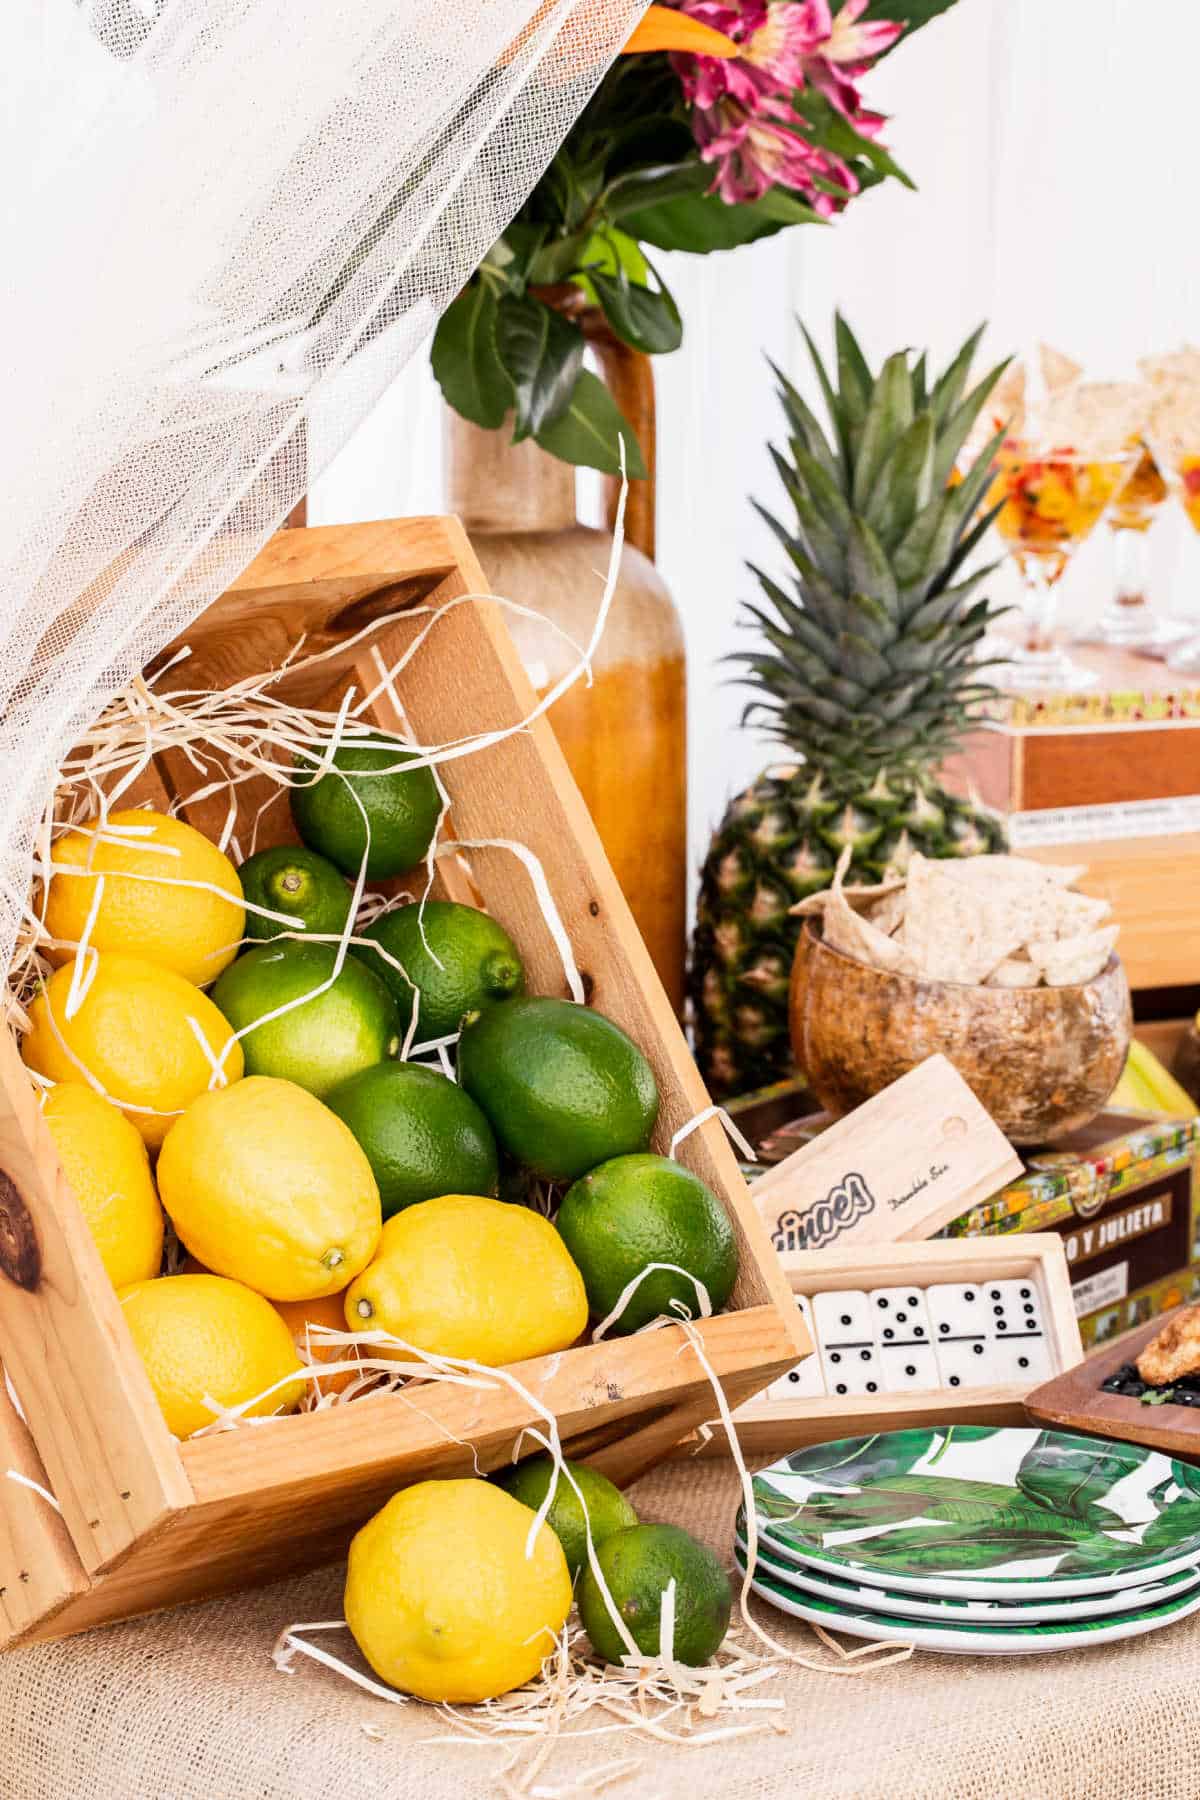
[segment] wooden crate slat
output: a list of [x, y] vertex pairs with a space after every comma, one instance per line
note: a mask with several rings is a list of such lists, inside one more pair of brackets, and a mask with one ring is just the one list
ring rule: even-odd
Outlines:
[[187, 1505], [192, 1496], [175, 1441], [168, 1432], [87, 1225], [63, 1175], [33, 1087], [9, 1035], [0, 1032], [0, 1354], [22, 1404], [28, 1425], [85, 1567], [101, 1570], [174, 1507]]
[[62, 1610], [72, 1597], [87, 1592], [90, 1584], [61, 1517], [43, 1496], [10, 1476], [23, 1476], [46, 1488], [48, 1479], [29, 1432], [11, 1402], [0, 1373], [0, 1480], [4, 1485], [0, 1497], [0, 1646]]

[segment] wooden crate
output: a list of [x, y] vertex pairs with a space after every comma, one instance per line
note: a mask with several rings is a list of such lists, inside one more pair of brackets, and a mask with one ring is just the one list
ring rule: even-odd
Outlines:
[[[0, 1478], [0, 1616], [9, 1641], [68, 1634], [99, 1623], [258, 1582], [338, 1555], [356, 1526], [405, 1482], [498, 1467], [537, 1415], [505, 1384], [488, 1393], [434, 1382], [422, 1388], [419, 1409], [402, 1393], [181, 1443], [169, 1435], [80, 1211], [70, 1193], [14, 1042], [0, 1037], [0, 1348], [28, 1426], [0, 1406], [0, 1450], [11, 1467], [51, 1486], [63, 1517], [31, 1489]], [[378, 686], [377, 649], [391, 665], [427, 620], [394, 618], [402, 609], [484, 591], [484, 579], [458, 521], [434, 518], [282, 532], [181, 639], [193, 653], [164, 683], [214, 688], [280, 665], [301, 634], [326, 659], [282, 680], [274, 691], [303, 704], [337, 704], [351, 682], [363, 693]], [[485, 751], [442, 766], [457, 840], [519, 839], [542, 861], [591, 1003], [629, 1032], [653, 1064], [662, 1096], [657, 1148], [709, 1100], [547, 721], [543, 718]], [[679, 1326], [519, 1364], [515, 1374], [557, 1417], [564, 1442], [619, 1482], [633, 1479], [713, 1411], [709, 1381]], [[728, 1309], [697, 1326], [714, 1369], [735, 1403], [756, 1392], [807, 1348], [785, 1280], [717, 1120], [689, 1135], [677, 1154], [720, 1195], [737, 1231], [742, 1267]], [[445, 613], [397, 684], [409, 725], [421, 742], [437, 743], [520, 722], [535, 702], [496, 605], [471, 601]], [[523, 949], [531, 992], [566, 994], [562, 965], [527, 876], [509, 852], [491, 849], [470, 852], [472, 888]], [[186, 804], [197, 776], [172, 752], [137, 798], [177, 801], [190, 822], [213, 832], [226, 803]], [[292, 837], [286, 806], [268, 812], [259, 846]], [[451, 857], [442, 861], [442, 891], [463, 896], [464, 872]], [[384, 730], [400, 725], [394, 703], [381, 696], [371, 717]], [[250, 782], [241, 805], [252, 812], [263, 797]]]
[[[794, 1295], [808, 1299], [820, 1292], [893, 1286], [1030, 1278], [1038, 1291], [1051, 1352], [1058, 1376], [1079, 1364], [1083, 1355], [1062, 1241], [1050, 1233], [995, 1239], [941, 1240], [913, 1243], [847, 1245], [845, 1249], [784, 1253], [781, 1259]], [[1024, 1400], [1034, 1384], [1026, 1381], [975, 1388], [861, 1396], [797, 1398], [758, 1396], [735, 1412], [739, 1441], [747, 1454], [785, 1453], [811, 1443], [873, 1433], [942, 1424], [1024, 1424]], [[726, 1453], [725, 1433], [718, 1422], [709, 1421], [711, 1436], [704, 1432], [678, 1453]]]

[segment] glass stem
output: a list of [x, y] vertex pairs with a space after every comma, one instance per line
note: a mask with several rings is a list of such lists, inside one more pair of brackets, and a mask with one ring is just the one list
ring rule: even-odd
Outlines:
[[1127, 612], [1139, 610], [1144, 614], [1147, 609], [1147, 577], [1146, 532], [1121, 527], [1115, 531], [1116, 581], [1115, 601], [1117, 606]]
[[1028, 557], [1024, 568], [1025, 592], [1024, 617], [1024, 648], [1028, 654], [1045, 655], [1054, 650], [1058, 606], [1057, 585], [1058, 569], [1047, 565], [1042, 557]]

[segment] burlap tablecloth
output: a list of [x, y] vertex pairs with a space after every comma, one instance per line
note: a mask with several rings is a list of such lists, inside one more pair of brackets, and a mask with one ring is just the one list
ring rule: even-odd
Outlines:
[[[304, 1659], [291, 1677], [275, 1671], [268, 1654], [282, 1625], [341, 1616], [341, 1566], [250, 1594], [0, 1656], [0, 1794], [4, 1800], [407, 1800], [465, 1800], [500, 1794], [498, 1746], [430, 1743], [446, 1731], [431, 1709], [379, 1702]], [[1200, 1794], [1200, 1621], [1198, 1617], [1150, 1637], [1085, 1652], [1006, 1660], [921, 1656], [867, 1677], [847, 1679], [791, 1668], [769, 1687], [787, 1697], [786, 1732], [686, 1750], [635, 1739], [564, 1741], [540, 1776], [534, 1794], [562, 1791], [586, 1771], [625, 1754], [641, 1758], [639, 1771], [604, 1792], [641, 1800], [737, 1796], [752, 1800], [885, 1800], [1118, 1800], [1156, 1800]], [[737, 1490], [728, 1465], [690, 1463], [658, 1470], [633, 1491], [641, 1515], [681, 1523], [729, 1557]], [[782, 1641], [813, 1646], [811, 1633], [759, 1605], [759, 1616]]]

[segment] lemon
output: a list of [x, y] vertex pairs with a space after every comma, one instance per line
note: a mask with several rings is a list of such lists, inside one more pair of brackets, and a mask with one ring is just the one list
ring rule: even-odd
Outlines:
[[427, 1701], [471, 1703], [499, 1696], [534, 1678], [564, 1625], [571, 1605], [571, 1580], [560, 1541], [543, 1522], [526, 1556], [532, 1511], [482, 1479], [425, 1481], [400, 1492], [360, 1529], [350, 1546], [344, 1604], [345, 1618], [363, 1655], [384, 1682]]
[[129, 953], [169, 969], [198, 985], [207, 985], [233, 960], [245, 926], [242, 885], [234, 865], [208, 838], [185, 822], [145, 809], [111, 812], [104, 827], [97, 817], [54, 842], [53, 865], [97, 871], [94, 875], [56, 873], [51, 879], [46, 904], [46, 927], [52, 936], [77, 946], [96, 897], [97, 876], [103, 875], [103, 889], [87, 942], [97, 950]]
[[205, 1267], [244, 1283], [275, 1301], [307, 1300], [338, 1292], [369, 1263], [379, 1241], [382, 1220], [379, 1191], [366, 1158], [346, 1126], [317, 1099], [293, 1083], [253, 1075], [228, 1088], [203, 1094], [167, 1134], [157, 1169], [161, 1200], [187, 1250]]
[[[216, 1417], [205, 1396], [226, 1408], [254, 1400], [245, 1416], [262, 1416], [294, 1410], [305, 1389], [302, 1367], [289, 1329], [271, 1304], [239, 1282], [208, 1274], [172, 1276], [134, 1284], [119, 1295], [125, 1319], [171, 1433], [183, 1439]], [[268, 1394], [267, 1390], [294, 1373], [296, 1379]]]
[[63, 1171], [91, 1231], [108, 1276], [117, 1289], [157, 1276], [162, 1261], [163, 1218], [151, 1175], [146, 1147], [138, 1131], [117, 1108], [80, 1083], [61, 1082], [48, 1091], [43, 1109]]
[[524, 1207], [478, 1196], [446, 1195], [405, 1208], [386, 1223], [374, 1262], [347, 1289], [345, 1316], [352, 1330], [385, 1330], [421, 1350], [497, 1366], [563, 1350], [577, 1338], [587, 1322], [587, 1301], [582, 1278], [553, 1227], [544, 1217]]
[[243, 1073], [243, 1056], [229, 1025], [208, 997], [186, 979], [160, 966], [114, 951], [85, 957], [85, 997], [72, 1018], [66, 1015], [74, 963], [57, 970], [30, 1008], [31, 1029], [22, 1040], [21, 1052], [28, 1067], [56, 1082], [78, 1082], [88, 1077], [125, 1112], [152, 1150], [158, 1147], [175, 1118], [212, 1083], [217, 1065], [228, 1082], [237, 1082]]

